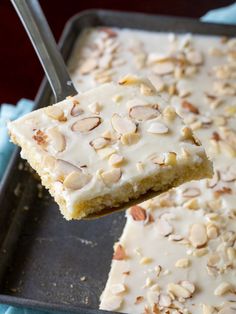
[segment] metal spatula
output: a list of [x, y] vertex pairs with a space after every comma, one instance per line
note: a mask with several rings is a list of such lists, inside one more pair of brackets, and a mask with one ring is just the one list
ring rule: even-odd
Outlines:
[[[73, 84], [68, 73], [67, 69], [48, 24], [40, 6], [37, 0], [11, 0], [28, 34], [45, 72], [54, 94], [56, 102], [63, 100], [68, 96], [72, 96], [78, 93]], [[106, 209], [90, 215], [86, 219], [98, 218], [114, 212], [124, 210], [131, 206], [151, 198], [157, 195], [158, 192], [150, 191], [137, 199], [128, 202], [117, 208]]]
[[73, 96], [78, 93], [73, 84], [68, 73], [66, 66], [62, 57], [59, 51], [56, 43], [45, 17], [39, 4], [37, 0], [11, 0], [11, 1], [17, 12], [21, 20], [37, 54], [54, 94], [55, 98], [55, 103], [64, 100], [68, 95]]

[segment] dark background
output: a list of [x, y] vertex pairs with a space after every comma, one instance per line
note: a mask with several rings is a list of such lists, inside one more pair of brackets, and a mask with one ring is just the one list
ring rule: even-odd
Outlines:
[[[27, 36], [9, 0], [0, 0], [0, 96], [0, 103], [5, 102], [14, 103], [19, 99], [23, 97], [33, 99], [36, 93], [43, 76], [43, 72]], [[72, 15], [86, 9], [93, 8], [102, 8], [118, 10], [135, 11], [156, 14], [160, 14], [191, 17], [198, 18], [211, 9], [228, 5], [234, 2], [229, 0], [99, 0], [41, 0], [40, 2], [50, 25], [57, 40], [61, 33], [65, 23]]]

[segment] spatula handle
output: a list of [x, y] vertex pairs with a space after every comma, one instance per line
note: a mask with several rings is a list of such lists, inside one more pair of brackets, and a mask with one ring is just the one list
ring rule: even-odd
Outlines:
[[77, 94], [77, 92], [71, 80], [67, 70], [66, 66], [62, 57], [58, 49], [56, 42], [49, 26], [41, 8], [37, 0], [11, 0], [11, 1], [17, 12], [28, 34], [40, 61], [43, 67], [45, 72], [54, 94], [56, 102], [63, 100], [65, 97], [70, 96]]

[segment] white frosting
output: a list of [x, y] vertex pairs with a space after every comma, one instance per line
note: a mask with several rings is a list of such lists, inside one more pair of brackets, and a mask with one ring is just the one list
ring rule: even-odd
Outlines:
[[[235, 82], [236, 64], [235, 54], [236, 48], [235, 39], [229, 40], [222, 39], [216, 36], [184, 35], [139, 31], [125, 29], [119, 30], [115, 29], [117, 36], [112, 39], [119, 44], [112, 65], [107, 71], [107, 79], [115, 80], [128, 71], [140, 75], [149, 75], [156, 71], [155, 65], [169, 55], [176, 56], [180, 52], [198, 62], [202, 56], [202, 65], [195, 67], [187, 67], [185, 74], [181, 76], [181, 69], [177, 69], [178, 65], [174, 64], [175, 74], [159, 76], [159, 87], [170, 91], [164, 93], [163, 97], [170, 100], [177, 110], [185, 119], [186, 123], [193, 127], [195, 132], [202, 142], [208, 154], [212, 158], [216, 170], [220, 172], [221, 178], [212, 189], [213, 181], [202, 180], [194, 183], [187, 183], [176, 189], [169, 195], [158, 197], [152, 201], [141, 205], [154, 215], [155, 222], [147, 225], [133, 220], [129, 215], [124, 231], [119, 242], [124, 248], [128, 258], [120, 261], [114, 260], [106, 287], [101, 297], [101, 308], [128, 313], [154, 313], [150, 299], [150, 292], [153, 288], [153, 282], [149, 287], [143, 288], [149, 277], [160, 286], [160, 290], [166, 293], [168, 283], [177, 283], [182, 280], [188, 280], [192, 282], [196, 289], [191, 299], [187, 299], [183, 304], [183, 309], [178, 311], [171, 310], [171, 313], [191, 313], [195, 314], [204, 313], [225, 313], [230, 314], [236, 312], [235, 305], [225, 306], [225, 310], [221, 309], [228, 301], [236, 302], [235, 294], [228, 292], [221, 296], [215, 294], [216, 288], [223, 282], [227, 282], [233, 286], [232, 290], [236, 289], [235, 269], [236, 265], [235, 255], [231, 263], [225, 253], [228, 247], [235, 254], [235, 241], [225, 241], [227, 231], [231, 232], [234, 239], [236, 227], [235, 216], [236, 192], [235, 185], [234, 166], [236, 153]], [[208, 240], [206, 246], [207, 254], [201, 257], [194, 256], [196, 249], [189, 245], [179, 244], [157, 234], [158, 225], [157, 218], [161, 213], [167, 211], [173, 213], [177, 217], [170, 221], [175, 233], [179, 233], [188, 239], [190, 226], [197, 222], [206, 225], [210, 222], [216, 225], [219, 230], [219, 234], [216, 239]], [[81, 75], [80, 68], [84, 61], [91, 56], [91, 46], [95, 56], [96, 52], [94, 42], [98, 43], [105, 34], [100, 30], [93, 29], [85, 32], [83, 37], [78, 40], [70, 65], [74, 82], [84, 90], [100, 83], [93, 70], [86, 75]], [[220, 262], [219, 273], [209, 274], [206, 265], [211, 253], [217, 251], [220, 256]], [[190, 266], [186, 268], [175, 268], [176, 260], [184, 258], [190, 258]], [[200, 114], [194, 114], [182, 106], [183, 98], [196, 107]], [[197, 189], [198, 193], [195, 197], [184, 198], [183, 192], [190, 188]], [[154, 276], [153, 268], [160, 264], [168, 275]], [[119, 294], [113, 294], [113, 286], [121, 283], [125, 285], [126, 290]], [[150, 264], [139, 264], [142, 257], [152, 258]], [[171, 90], [174, 83], [178, 92], [174, 96]], [[139, 304], [134, 304], [138, 295], [143, 297]], [[160, 308], [161, 313], [166, 313], [164, 308]], [[123, 275], [126, 271], [130, 271], [130, 275]], [[197, 56], [193, 56], [192, 52], [197, 52]], [[220, 141], [213, 140], [219, 136]], [[142, 252], [140, 257], [136, 252]], [[211, 96], [206, 98], [206, 93]]]
[[[65, 183], [58, 185], [59, 178], [64, 177], [63, 173], [66, 169], [55, 170], [55, 163], [51, 167], [43, 166], [43, 175], [48, 176], [54, 181], [56, 195], [62, 195], [66, 202], [67, 212], [73, 214], [79, 202], [119, 191], [120, 187], [127, 183], [131, 183], [135, 187], [137, 180], [168, 171], [173, 167], [173, 174], [178, 175], [178, 167], [188, 166], [192, 167], [204, 162], [205, 155], [203, 149], [187, 139], [183, 138], [182, 132], [183, 126], [182, 120], [173, 111], [174, 119], [167, 119], [162, 112], [166, 105], [165, 101], [158, 95], [148, 81], [144, 81], [131, 76], [126, 79], [135, 81], [122, 85], [113, 83], [107, 84], [87, 92], [65, 100], [49, 108], [52, 112], [48, 112], [48, 109], [39, 109], [10, 124], [10, 131], [16, 138], [18, 142], [23, 148], [28, 147], [39, 164], [43, 163], [45, 157], [51, 157], [68, 162], [72, 167], [69, 174], [76, 168], [89, 178], [84, 185], [77, 188], [71, 188]], [[154, 156], [165, 157], [171, 152], [176, 153], [177, 159], [176, 167], [168, 165], [160, 166], [152, 161]], [[117, 138], [108, 142], [106, 146], [100, 149], [95, 149], [90, 142], [103, 137], [106, 131], [113, 132]], [[100, 173], [117, 169], [118, 166], [121, 170], [121, 177], [112, 184], [107, 184]], [[76, 124], [87, 119], [101, 119], [101, 123], [85, 132], [81, 129], [76, 130]], [[111, 152], [104, 158], [104, 150], [107, 155], [107, 149], [123, 157], [123, 162], [114, 168], [109, 160]], [[144, 104], [141, 109], [151, 110], [151, 116], [147, 116], [143, 121], [140, 117], [140, 108], [135, 105], [135, 98]], [[117, 129], [112, 121], [116, 113], [120, 122], [128, 124], [128, 129], [121, 125], [121, 130]], [[122, 139], [130, 134], [139, 138], [131, 145], [126, 144]], [[80, 116], [72, 116], [74, 102], [81, 112]], [[57, 115], [58, 111], [64, 115], [56, 119], [51, 117], [52, 113]], [[190, 156], [186, 158], [183, 153], [183, 147], [189, 152]], [[144, 167], [141, 171], [136, 165], [141, 161]], [[148, 95], [144, 94], [141, 88], [148, 88]], [[120, 98], [119, 102], [114, 101], [115, 96]], [[137, 118], [134, 109], [139, 109]], [[42, 144], [41, 136], [45, 136], [45, 140]], [[94, 110], [99, 110], [95, 115]], [[164, 134], [160, 127], [164, 128]]]

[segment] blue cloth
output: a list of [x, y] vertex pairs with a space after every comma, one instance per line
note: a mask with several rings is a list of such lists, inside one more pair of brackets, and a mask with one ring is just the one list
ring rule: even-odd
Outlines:
[[[7, 129], [7, 125], [8, 121], [13, 120], [31, 111], [33, 107], [33, 102], [29, 100], [25, 99], [21, 99], [17, 104], [18, 105], [14, 106], [10, 104], [2, 104], [0, 107], [0, 181], [5, 171], [15, 146], [11, 143], [10, 144]], [[1, 314], [1, 310], [0, 313]]]
[[[7, 121], [16, 119], [18, 117], [30, 111], [33, 107], [33, 102], [25, 99], [23, 99], [18, 102], [17, 106], [13, 106], [8, 104], [3, 104], [0, 108], [0, 179], [3, 174], [4, 170], [5, 170], [11, 154], [13, 150], [13, 144], [9, 143], [6, 126]], [[203, 21], [206, 22], [213, 22], [227, 24], [236, 24], [236, 3], [226, 7], [210, 11], [200, 19]], [[0, 305], [0, 314], [49, 314], [49, 312], [19, 308], [6, 305]]]
[[219, 23], [226, 24], [230, 24], [235, 25], [236, 23], [236, 3], [233, 4], [229, 6], [217, 9], [210, 11], [204, 15], [201, 19], [202, 21], [207, 22]]

